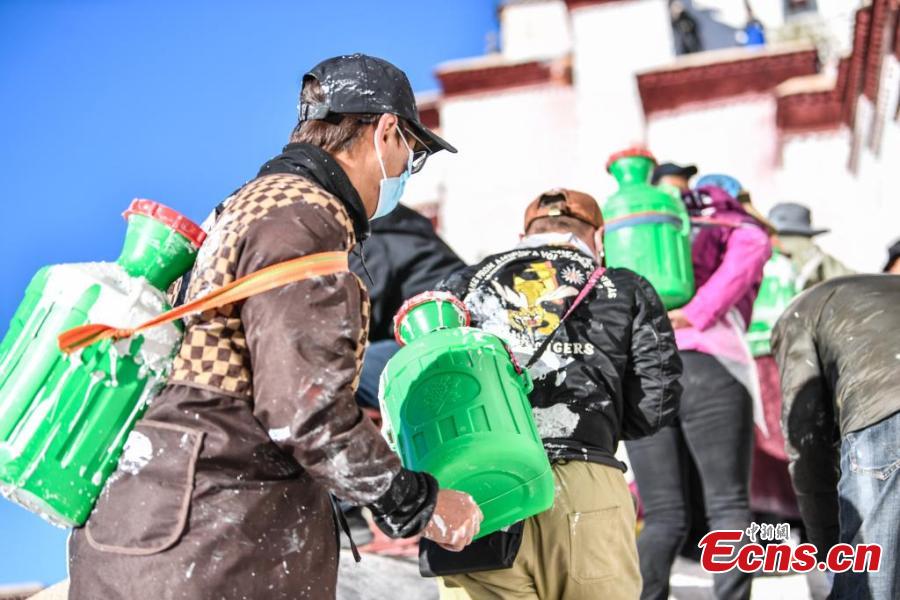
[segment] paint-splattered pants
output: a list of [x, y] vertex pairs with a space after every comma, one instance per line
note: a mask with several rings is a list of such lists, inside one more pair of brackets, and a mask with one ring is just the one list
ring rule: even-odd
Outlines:
[[512, 568], [446, 577], [441, 592], [442, 600], [481, 600], [501, 598], [515, 600], [561, 598], [568, 600], [634, 600], [640, 596], [641, 580], [635, 537], [635, 513], [633, 501], [621, 471], [609, 466], [578, 461], [553, 465], [556, 487], [556, 497], [552, 508], [526, 521], [521, 549]]

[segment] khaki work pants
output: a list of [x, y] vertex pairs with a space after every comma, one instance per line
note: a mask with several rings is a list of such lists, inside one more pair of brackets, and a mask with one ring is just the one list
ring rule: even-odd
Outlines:
[[572, 461], [552, 466], [556, 483], [556, 496], [553, 508], [526, 520], [521, 548], [512, 568], [446, 577], [441, 586], [441, 600], [634, 600], [639, 598], [642, 584], [635, 540], [635, 513], [633, 500], [621, 471], [609, 466], [579, 461]]

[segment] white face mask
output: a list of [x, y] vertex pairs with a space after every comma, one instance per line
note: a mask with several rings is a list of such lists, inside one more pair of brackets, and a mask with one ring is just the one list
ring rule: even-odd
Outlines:
[[517, 247], [522, 248], [530, 248], [549, 245], [558, 246], [570, 246], [591, 257], [599, 263], [599, 258], [593, 250], [583, 241], [573, 233], [553, 232], [547, 232], [524, 236]]

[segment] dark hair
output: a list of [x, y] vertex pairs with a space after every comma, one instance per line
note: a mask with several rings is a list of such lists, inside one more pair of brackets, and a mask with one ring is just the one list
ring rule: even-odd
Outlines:
[[[348, 113], [346, 114], [336, 114], [326, 120], [311, 120], [298, 123], [291, 134], [290, 143], [308, 143], [319, 147], [332, 154], [351, 148], [366, 127], [377, 122], [381, 115], [362, 113]], [[301, 104], [322, 104], [325, 100], [325, 95], [318, 80], [311, 77], [304, 81], [301, 93]]]

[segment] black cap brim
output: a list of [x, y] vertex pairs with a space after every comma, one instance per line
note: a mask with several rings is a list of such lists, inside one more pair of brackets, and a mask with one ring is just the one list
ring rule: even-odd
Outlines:
[[446, 150], [452, 153], [458, 153], [457, 149], [445, 140], [419, 122], [409, 120], [408, 124], [413, 133], [423, 142], [424, 142], [429, 153], [433, 154], [442, 150]]
[[689, 179], [695, 176], [698, 172], [698, 168], [692, 164], [687, 166], [683, 167], [680, 173], [685, 178]]
[[655, 185], [664, 176], [679, 176], [689, 180], [698, 173], [697, 167], [693, 165], [682, 166], [672, 163], [662, 163], [655, 168], [652, 174], [651, 182]]

